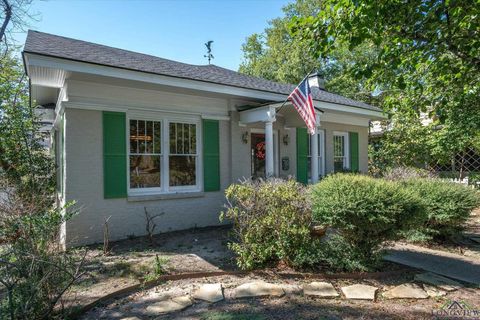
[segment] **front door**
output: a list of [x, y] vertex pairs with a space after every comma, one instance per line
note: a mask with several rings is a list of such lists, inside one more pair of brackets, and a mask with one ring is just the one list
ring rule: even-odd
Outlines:
[[266, 174], [265, 167], [265, 134], [261, 133], [251, 133], [251, 174], [253, 179], [264, 178]]

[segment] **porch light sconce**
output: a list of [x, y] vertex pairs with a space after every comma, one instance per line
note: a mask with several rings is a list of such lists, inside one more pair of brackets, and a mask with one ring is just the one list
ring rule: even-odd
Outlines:
[[248, 143], [248, 131], [246, 131], [242, 134], [241, 138], [243, 143], [246, 144]]
[[288, 134], [286, 134], [283, 136], [283, 140], [282, 138], [284, 145], [288, 146], [287, 145], [289, 144], [290, 140], [290, 138]]

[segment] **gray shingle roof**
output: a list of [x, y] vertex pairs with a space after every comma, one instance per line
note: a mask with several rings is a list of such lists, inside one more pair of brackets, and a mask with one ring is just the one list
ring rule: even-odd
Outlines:
[[[24, 52], [37, 54], [102, 65], [138, 71], [168, 76], [195, 80], [231, 86], [289, 95], [296, 85], [285, 84], [243, 74], [214, 65], [193, 65], [174, 61], [144, 54], [60, 36], [29, 30], [24, 48]], [[314, 99], [317, 100], [378, 111], [379, 109], [364, 103], [322, 90], [315, 89], [313, 91]]]

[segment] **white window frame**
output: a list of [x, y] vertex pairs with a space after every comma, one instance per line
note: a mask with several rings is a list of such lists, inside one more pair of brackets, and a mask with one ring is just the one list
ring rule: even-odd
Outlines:
[[[197, 192], [201, 192], [203, 184], [203, 166], [202, 157], [203, 153], [201, 120], [199, 116], [179, 115], [156, 112], [142, 112], [127, 112], [126, 123], [127, 164], [127, 188], [129, 196], [145, 195], [166, 194]], [[144, 188], [130, 188], [130, 120], [139, 120], [156, 121], [161, 123], [161, 159], [160, 170], [161, 178], [160, 187]], [[169, 186], [170, 173], [169, 164], [170, 151], [169, 141], [169, 127], [170, 123], [181, 123], [196, 124], [196, 130], [196, 159], [196, 184], [191, 186]]]
[[333, 131], [333, 139], [332, 143], [333, 149], [332, 147], [333, 153], [333, 170], [335, 170], [335, 137], [337, 136], [344, 137], [344, 145], [343, 168], [348, 170], [349, 168], [350, 170], [350, 165], [349, 144], [349, 136], [348, 132]]
[[[200, 173], [200, 165], [200, 152], [199, 148], [200, 132], [200, 121], [194, 121], [190, 119], [175, 119], [169, 118], [165, 120], [167, 126], [166, 131], [164, 129], [166, 139], [165, 140], [166, 146], [168, 149], [166, 155], [166, 160], [168, 175], [165, 175], [165, 184], [168, 188], [169, 192], [176, 192], [189, 191], [191, 192], [196, 191], [200, 191], [199, 179]], [[169, 186], [170, 179], [169, 157], [171, 156], [170, 151], [170, 144], [169, 146], [170, 139], [169, 137], [170, 123], [195, 124], [196, 126], [196, 135], [197, 139], [196, 144], [196, 154], [185, 154], [185, 156], [196, 156], [195, 166], [196, 164], [196, 174], [195, 172], [196, 180], [196, 184], [189, 186]], [[174, 155], [180, 155], [179, 153]]]
[[[325, 130], [323, 129], [317, 129], [318, 140], [319, 146], [318, 150], [319, 154], [318, 156], [319, 160], [319, 178], [321, 178], [325, 176]], [[310, 158], [310, 162], [312, 157], [311, 152], [312, 148], [311, 147], [311, 135], [308, 135], [308, 138], [309, 146], [307, 158]], [[310, 176], [309, 181], [310, 183], [311, 181], [311, 166], [309, 166], [308, 171], [308, 175]]]

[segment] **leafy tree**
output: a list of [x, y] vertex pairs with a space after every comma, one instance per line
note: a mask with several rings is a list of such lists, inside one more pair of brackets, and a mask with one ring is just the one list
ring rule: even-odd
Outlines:
[[406, 167], [427, 167], [431, 160], [430, 143], [431, 127], [423, 125], [417, 113], [412, 110], [409, 112], [398, 112], [393, 115], [390, 120], [384, 128], [384, 133], [380, 140], [372, 143], [370, 147], [369, 154], [370, 161], [369, 166], [369, 172], [375, 176], [381, 176], [391, 168]]
[[289, 33], [288, 28], [288, 23], [292, 17], [306, 17], [316, 13], [320, 4], [321, 0], [300, 0], [294, 3], [289, 4], [283, 8], [284, 17], [276, 18], [270, 21], [268, 26], [262, 34], [255, 33], [248, 37], [242, 47], [244, 54], [244, 59], [239, 68], [239, 72], [285, 83], [296, 83], [305, 77], [305, 75], [313, 69], [320, 66], [320, 60], [309, 54], [307, 44], [293, 39]]
[[308, 44], [316, 58], [326, 57], [340, 48], [356, 49], [368, 44], [375, 45], [377, 54], [368, 64], [353, 64], [348, 72], [357, 75], [362, 75], [368, 80], [367, 84], [383, 96], [382, 103], [384, 110], [394, 113], [410, 113], [409, 108], [417, 113], [428, 112], [437, 121], [431, 126], [436, 128], [429, 141], [434, 156], [441, 160], [449, 159], [466, 148], [477, 144], [480, 129], [478, 96], [480, 92], [480, 57], [478, 53], [480, 48], [480, 5], [479, 1], [463, 0], [417, 0], [406, 2], [391, 0], [382, 1], [326, 0], [321, 3], [318, 15], [306, 17], [292, 17], [290, 29], [300, 42]]
[[[34, 112], [35, 102], [30, 103], [28, 82], [16, 47], [10, 37], [10, 33], [21, 30], [28, 16], [28, 0], [0, 0], [1, 16], [3, 20], [0, 27], [0, 293], [0, 318], [21, 319], [52, 319], [54, 311], [60, 311], [61, 299], [64, 294], [83, 274], [81, 268], [85, 257], [79, 258], [63, 250], [60, 241], [60, 231], [62, 226], [75, 212], [68, 206], [63, 207], [55, 203], [54, 191], [55, 167], [52, 157], [43, 147], [39, 133], [40, 123]], [[57, 315], [62, 318], [66, 315]]]
[[294, 84], [299, 82], [309, 72], [314, 69], [320, 72], [326, 81], [326, 90], [375, 105], [381, 104], [381, 97], [372, 96], [373, 88], [367, 86], [366, 79], [363, 75], [351, 73], [352, 66], [357, 64], [361, 65], [368, 64], [371, 59], [375, 57], [375, 47], [370, 44], [366, 44], [352, 51], [345, 47], [340, 47], [323, 57], [317, 56], [312, 51], [309, 43], [291, 35], [289, 31], [290, 20], [294, 18], [306, 18], [318, 14], [321, 7], [322, 0], [299, 0], [287, 5], [283, 8], [284, 16], [272, 20], [262, 34], [255, 33], [248, 37], [242, 47], [244, 58], [239, 68], [239, 72], [280, 82]]
[[0, 106], [0, 172], [3, 183], [15, 188], [26, 201], [32, 201], [31, 197], [40, 193], [44, 197], [40, 199], [42, 204], [48, 206], [52, 204], [52, 197], [45, 198], [44, 190], [53, 193], [54, 181], [54, 165], [51, 157], [41, 145], [39, 131], [40, 124], [34, 112], [34, 108], [30, 105], [28, 83], [20, 61], [12, 55], [8, 54], [0, 60], [0, 98], [2, 102]]

